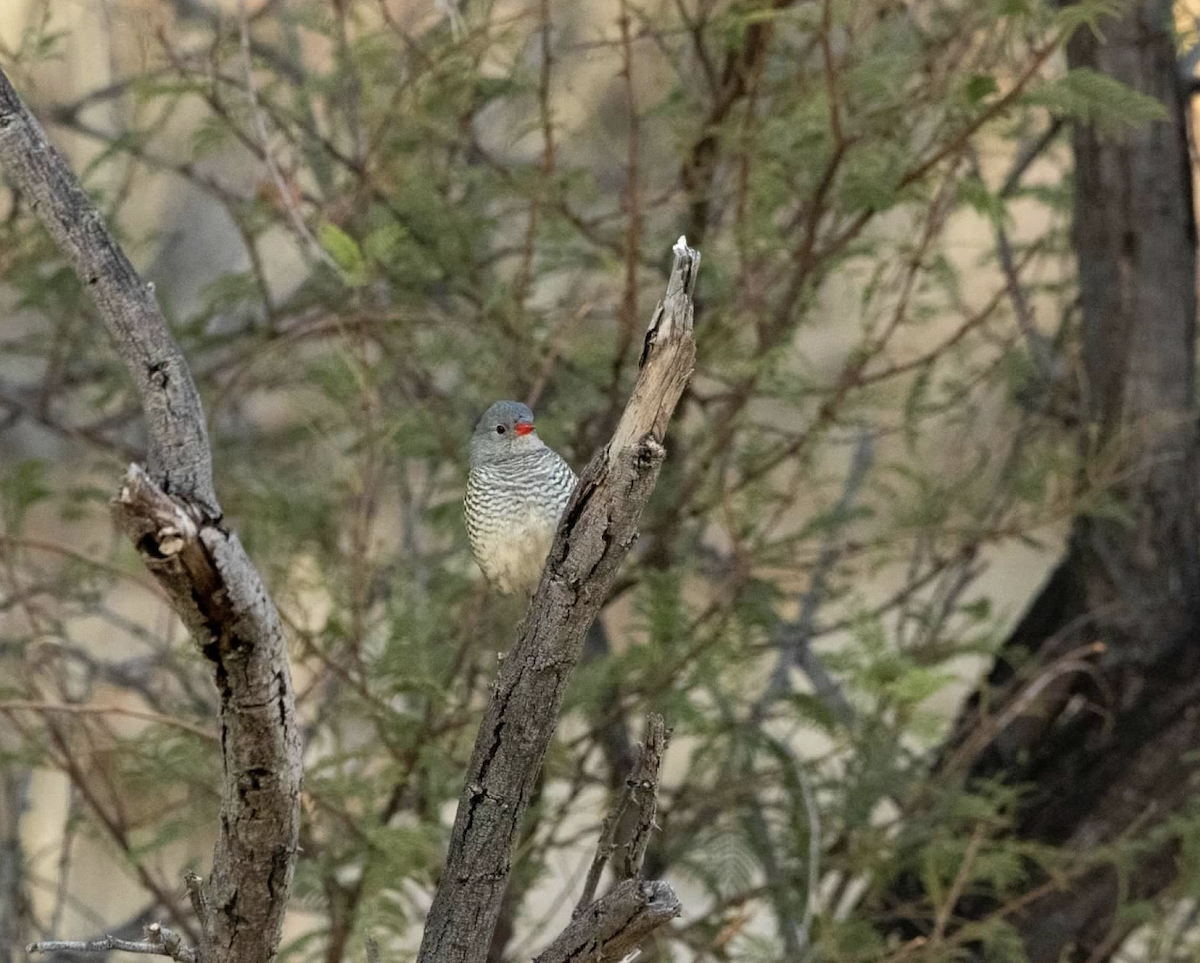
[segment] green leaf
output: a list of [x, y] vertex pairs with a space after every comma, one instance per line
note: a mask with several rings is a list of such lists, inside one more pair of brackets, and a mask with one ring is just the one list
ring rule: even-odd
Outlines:
[[849, 210], [863, 210], [884, 211], [897, 202], [896, 179], [898, 168], [892, 151], [877, 149], [857, 152], [846, 162], [841, 191], [843, 200]]
[[1149, 123], [1166, 121], [1168, 117], [1166, 107], [1154, 97], [1138, 92], [1110, 77], [1088, 68], [1077, 68], [1029, 93], [1025, 100], [1045, 107], [1059, 115], [1069, 117], [1094, 126], [1102, 136], [1113, 136], [1128, 132]]
[[3, 505], [6, 521], [9, 527], [16, 528], [29, 508], [49, 497], [53, 493], [45, 481], [47, 463], [40, 459], [29, 459], [17, 463], [0, 481], [0, 501]]
[[963, 178], [956, 186], [957, 197], [995, 225], [1003, 221], [1006, 209], [1003, 199], [991, 190], [987, 186], [979, 177], [969, 176]]
[[998, 91], [998, 84], [992, 76], [984, 74], [976, 74], [969, 78], [964, 89], [967, 99], [973, 104], [978, 104]]
[[320, 227], [319, 240], [323, 248], [340, 268], [347, 283], [353, 286], [360, 286], [367, 281], [366, 261], [360, 248], [352, 237], [336, 225], [327, 222]]

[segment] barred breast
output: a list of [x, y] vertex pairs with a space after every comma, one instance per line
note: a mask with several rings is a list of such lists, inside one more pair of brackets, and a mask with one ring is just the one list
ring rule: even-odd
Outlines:
[[576, 475], [562, 458], [550, 448], [539, 449], [498, 463], [478, 466], [470, 471], [464, 502], [464, 514], [472, 553], [488, 581], [505, 595], [520, 591], [530, 595], [536, 588], [560, 518], [576, 483]]

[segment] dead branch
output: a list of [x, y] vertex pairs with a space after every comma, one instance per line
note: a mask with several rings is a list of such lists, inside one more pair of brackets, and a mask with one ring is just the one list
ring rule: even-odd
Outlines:
[[647, 720], [645, 741], [641, 749], [638, 765], [630, 782], [630, 793], [637, 806], [636, 818], [631, 829], [623, 864], [623, 874], [625, 878], [640, 878], [643, 862], [651, 833], [656, 826], [657, 798], [660, 777], [670, 733], [662, 716], [652, 712]]
[[572, 918], [577, 918], [591, 905], [604, 870], [612, 854], [616, 848], [616, 832], [627, 810], [631, 797], [631, 793], [627, 785], [607, 814], [602, 824], [595, 854], [589, 868], [582, 891], [573, 911]]
[[642, 942], [653, 930], [679, 915], [682, 906], [670, 885], [659, 881], [643, 881], [630, 879], [620, 883], [606, 895], [573, 920], [558, 938], [545, 951], [535, 958], [534, 963], [567, 963], [574, 960], [586, 960], [590, 963], [611, 963], [622, 959]]
[[212, 665], [218, 691], [223, 770], [221, 828], [204, 902], [212, 908], [199, 952], [181, 946], [166, 953], [183, 962], [271, 961], [277, 949], [297, 852], [301, 750], [284, 637], [277, 613], [259, 575], [234, 534], [224, 527], [213, 485], [210, 449], [200, 399], [186, 362], [165, 323], [151, 286], [142, 281], [68, 166], [0, 70], [0, 163], [12, 184], [21, 191], [89, 293], [137, 389], [150, 436], [147, 470], [131, 465], [115, 505], [115, 514]]
[[28, 944], [25, 950], [29, 953], [74, 952], [79, 953], [105, 953], [114, 950], [130, 953], [167, 956], [181, 963], [197, 963], [196, 951], [184, 944], [183, 939], [179, 934], [157, 923], [153, 923], [145, 927], [145, 940], [133, 941], [107, 936], [101, 939], [89, 941], [44, 941]]
[[602, 824], [597, 848], [582, 891], [573, 913], [573, 919], [584, 913], [593, 902], [598, 885], [608, 861], [617, 847], [616, 839], [618, 830], [631, 802], [637, 804], [637, 815], [629, 834], [623, 866], [623, 878], [639, 878], [650, 835], [655, 825], [659, 776], [669, 737], [663, 717], [652, 712], [647, 719], [645, 743], [640, 747], [638, 759], [619, 797], [611, 807]]
[[[557, 724], [569, 676], [581, 654], [584, 637], [613, 584], [619, 565], [636, 537], [638, 520], [655, 484], [665, 453], [663, 441], [669, 420], [693, 368], [694, 353], [692, 292], [701, 255], [679, 239], [665, 297], [656, 309], [646, 335], [637, 381], [611, 441], [591, 460], [566, 510], [538, 589], [514, 647], [503, 662], [478, 734], [452, 832], [447, 862], [426, 923], [417, 963], [481, 963], [485, 959], [510, 873], [512, 853], [536, 777]], [[670, 913], [664, 918], [666, 883], [628, 883], [619, 887], [577, 919], [551, 949], [582, 933], [607, 944], [652, 918], [656, 925], [676, 912], [679, 904], [671, 893]]]

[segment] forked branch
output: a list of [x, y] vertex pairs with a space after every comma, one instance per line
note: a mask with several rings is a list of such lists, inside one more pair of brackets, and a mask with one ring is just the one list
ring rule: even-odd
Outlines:
[[[655, 484], [665, 453], [663, 442], [667, 426], [692, 370], [695, 354], [692, 294], [701, 255], [679, 239], [665, 297], [655, 310], [646, 335], [637, 380], [611, 441], [592, 459], [566, 509], [538, 589], [514, 647], [503, 662], [479, 730], [452, 831], [448, 859], [426, 925], [417, 963], [484, 963], [511, 869], [512, 853], [536, 777], [558, 721], [569, 676], [581, 654], [584, 636], [613, 584], [619, 566], [636, 537], [638, 520]], [[634, 883], [621, 889], [619, 906], [630, 913], [614, 932], [627, 932], [636, 920], [639, 925], [664, 908], [662, 884]], [[591, 910], [577, 918], [569, 932], [584, 926]], [[596, 922], [616, 919], [605, 911]], [[600, 903], [619, 898], [616, 889]]]
[[138, 392], [150, 437], [147, 468], [131, 465], [114, 505], [115, 514], [212, 666], [218, 693], [218, 714], [223, 760], [222, 810], [212, 875], [201, 899], [212, 910], [203, 920], [200, 948], [183, 947], [147, 940], [143, 952], [161, 952], [185, 963], [270, 962], [276, 953], [290, 892], [298, 841], [301, 749], [285, 642], [279, 618], [259, 575], [234, 534], [224, 527], [212, 480], [211, 456], [200, 398], [186, 362], [161, 313], [152, 287], [140, 278], [69, 167], [0, 70], [0, 165], [11, 184], [22, 193], [89, 293]]

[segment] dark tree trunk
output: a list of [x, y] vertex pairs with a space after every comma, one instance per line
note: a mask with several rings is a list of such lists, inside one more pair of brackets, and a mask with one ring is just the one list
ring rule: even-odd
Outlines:
[[[1018, 837], [1082, 850], [1115, 840], [1133, 825], [1140, 836], [1182, 805], [1188, 794], [1189, 753], [1200, 747], [1200, 526], [1197, 519], [1197, 428], [1195, 415], [1196, 245], [1184, 92], [1178, 78], [1169, 0], [1135, 0], [1102, 26], [1102, 39], [1085, 27], [1067, 47], [1070, 67], [1094, 69], [1162, 102], [1169, 118], [1114, 137], [1079, 123], [1073, 138], [1076, 171], [1074, 231], [1083, 314], [1084, 415], [1081, 445], [1087, 467], [1081, 488], [1103, 485], [1107, 504], [1101, 512], [1087, 496], [1073, 526], [1068, 551], [1007, 642], [982, 691], [969, 701], [938, 763], [939, 775], [999, 779], [1032, 787], [1016, 819]], [[1131, 925], [1117, 916], [1118, 882], [1112, 870], [1099, 870], [1040, 900], [1014, 919], [1033, 962], [1107, 960]], [[1174, 847], [1168, 843], [1136, 860], [1123, 884], [1125, 900], [1147, 899], [1161, 891], [1176, 875]], [[919, 894], [919, 884], [909, 878], [884, 899], [895, 910]], [[908, 918], [896, 928], [909, 938], [928, 930], [927, 921]], [[980, 906], [959, 905], [963, 916], [980, 915]]]

